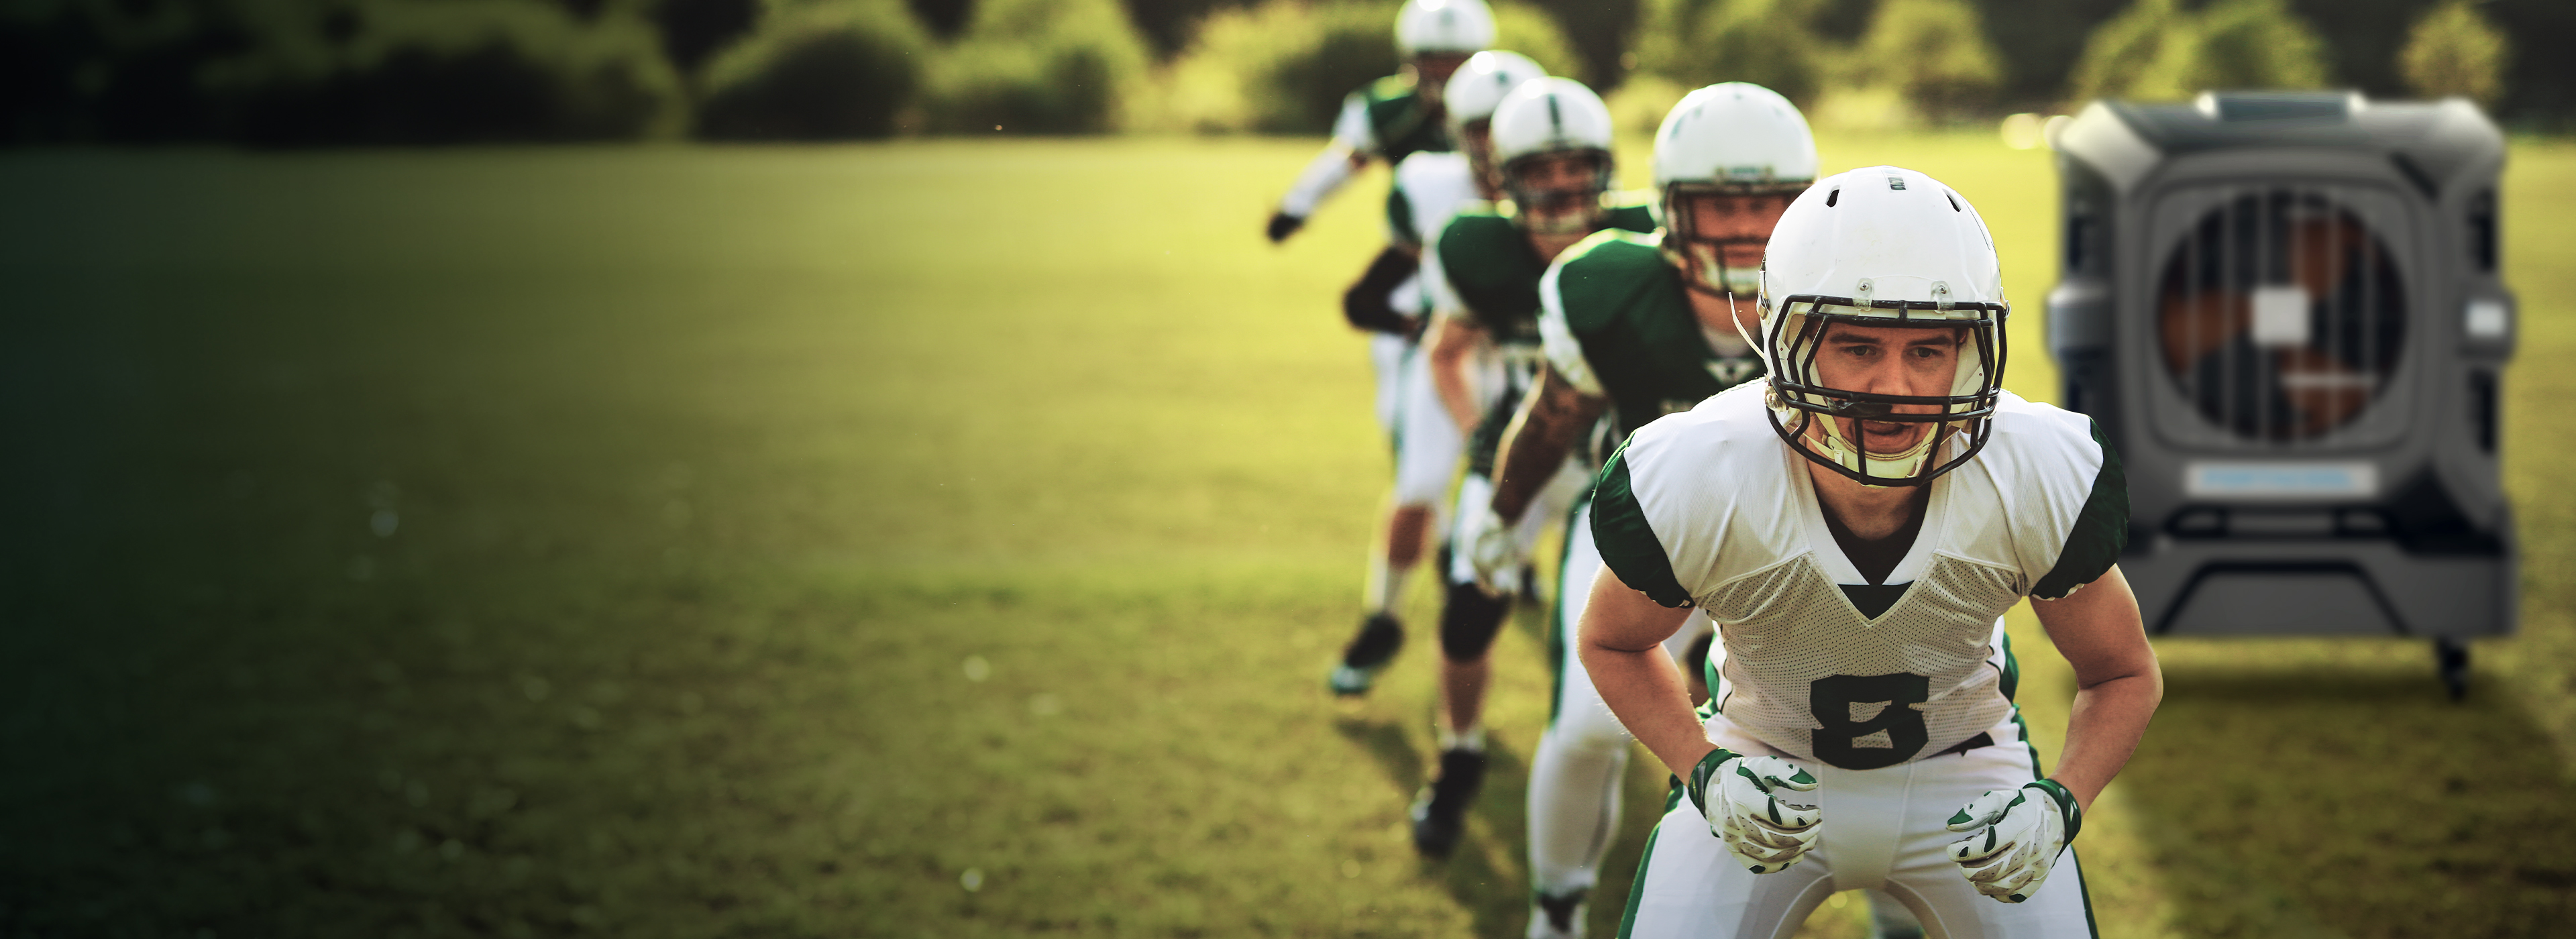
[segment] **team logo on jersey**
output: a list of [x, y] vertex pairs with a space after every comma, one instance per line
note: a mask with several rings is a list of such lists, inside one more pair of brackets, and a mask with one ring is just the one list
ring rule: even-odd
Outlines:
[[1748, 357], [1710, 360], [1704, 363], [1708, 373], [1723, 385], [1730, 387], [1743, 382], [1755, 376], [1760, 367], [1759, 360]]

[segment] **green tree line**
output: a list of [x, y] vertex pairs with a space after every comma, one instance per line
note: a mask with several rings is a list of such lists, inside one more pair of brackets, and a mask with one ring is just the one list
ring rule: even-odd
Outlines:
[[[1344, 93], [1397, 67], [1386, 0], [0, 0], [0, 135], [15, 143], [221, 141], [270, 146], [655, 139], [838, 139], [910, 134], [1177, 132], [1317, 133]], [[1745, 79], [1779, 88], [1829, 122], [1948, 122], [2016, 110], [2061, 109], [2095, 96], [2174, 99], [2211, 87], [2354, 87], [2377, 96], [2467, 94], [2519, 125], [2551, 130], [2576, 118], [2576, 59], [2516, 53], [2508, 38], [2570, 34], [2576, 5], [2525, 0], [1502, 0], [1499, 43], [1609, 91], [1625, 114], [1650, 117], [1688, 86]]]

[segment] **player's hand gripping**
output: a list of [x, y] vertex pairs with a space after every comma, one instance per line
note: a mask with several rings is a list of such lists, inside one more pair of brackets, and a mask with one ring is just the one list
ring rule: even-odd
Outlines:
[[1694, 769], [1687, 787], [1687, 795], [1737, 860], [1755, 874], [1773, 873], [1794, 866], [1817, 842], [1820, 832], [1820, 806], [1784, 801], [1816, 789], [1820, 782], [1805, 770], [1775, 756], [1746, 757], [1718, 747], [1702, 759]]
[[1950, 855], [1977, 891], [2005, 903], [2021, 903], [2038, 892], [2055, 860], [2081, 827], [2081, 809], [2071, 792], [2053, 780], [2041, 780], [2013, 790], [1988, 791], [1964, 807], [1947, 824], [1949, 831], [1970, 833], [1969, 837], [1950, 846]]
[[1459, 535], [1477, 583], [1487, 594], [1498, 597], [1513, 593], [1517, 588], [1517, 576], [1522, 560], [1513, 536], [1512, 526], [1502, 520], [1489, 504], [1475, 504], [1466, 508]]

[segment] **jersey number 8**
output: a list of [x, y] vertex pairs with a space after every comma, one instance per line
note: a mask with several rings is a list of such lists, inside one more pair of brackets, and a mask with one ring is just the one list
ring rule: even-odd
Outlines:
[[1814, 681], [1810, 688], [1811, 713], [1823, 726], [1813, 732], [1813, 748], [1817, 759], [1837, 767], [1856, 770], [1876, 769], [1903, 763], [1921, 750], [1929, 740], [1924, 714], [1913, 706], [1928, 701], [1929, 678], [1918, 674], [1899, 673], [1873, 676], [1833, 675]]

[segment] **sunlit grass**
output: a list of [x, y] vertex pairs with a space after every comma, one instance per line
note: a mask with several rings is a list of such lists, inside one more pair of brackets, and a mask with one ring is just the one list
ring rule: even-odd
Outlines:
[[[1355, 617], [1360, 559], [1386, 469], [1360, 347], [1332, 306], [1377, 239], [1367, 179], [1282, 250], [1257, 238], [1267, 202], [1311, 153], [1311, 143], [1116, 140], [781, 149], [554, 150], [240, 156], [215, 153], [13, 154], [0, 161], [0, 400], [11, 436], [0, 746], [20, 756], [0, 779], [0, 928], [45, 934], [216, 935], [1517, 935], [1524, 906], [1522, 775], [1546, 710], [1537, 618], [1505, 631], [1492, 717], [1499, 769], [1456, 860], [1416, 861], [1401, 816], [1430, 759], [1430, 590], [1412, 594], [1415, 645], [1368, 701], [1328, 701], [1321, 672]], [[2471, 702], [2443, 703], [2425, 649], [2395, 642], [2163, 642], [2173, 694], [2138, 758], [2079, 842], [2104, 935], [2539, 935], [2569, 918], [2568, 796], [2571, 515], [2545, 405], [2566, 382], [2567, 198], [2576, 150], [2540, 143], [2518, 150], [2507, 213], [2510, 272], [2527, 305], [2506, 443], [2526, 544], [2525, 635], [2483, 645]], [[2010, 151], [1985, 135], [1827, 138], [1828, 169], [1887, 162], [1920, 168], [1968, 193], [1997, 233], [2016, 310], [2011, 387], [2053, 400], [2038, 311], [2052, 277], [2054, 181], [2045, 151]], [[2028, 712], [2053, 756], [2071, 680], [2025, 613], [2014, 616]], [[1663, 781], [1641, 754], [1594, 929], [1607, 935]], [[1811, 921], [1810, 936], [1859, 936], [1858, 903]]]

